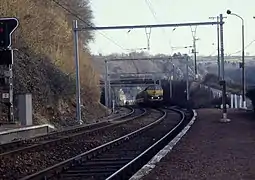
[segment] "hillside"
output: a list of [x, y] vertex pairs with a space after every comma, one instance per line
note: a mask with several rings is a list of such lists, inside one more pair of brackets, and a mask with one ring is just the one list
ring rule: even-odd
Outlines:
[[[14, 55], [14, 91], [15, 95], [22, 93], [32, 93], [33, 97], [34, 111], [34, 115], [36, 123], [49, 122], [58, 125], [73, 124], [75, 115], [75, 81], [74, 76], [75, 68], [73, 46], [72, 20], [77, 18], [72, 16], [59, 5], [61, 5], [82, 17], [86, 21], [91, 24], [92, 14], [88, 0], [72, 0], [68, 1], [60, 0], [56, 3], [52, 0], [2, 0], [0, 6], [0, 12], [2, 17], [11, 16], [17, 17], [20, 21], [20, 25], [14, 34], [13, 47], [18, 49]], [[86, 47], [89, 41], [93, 40], [91, 33], [80, 33], [80, 47], [85, 47], [80, 49], [80, 68], [82, 92], [82, 96], [83, 110], [82, 109], [83, 119], [88, 122], [94, 118], [105, 115], [106, 109], [99, 103], [100, 91], [97, 85], [99, 77], [91, 64], [91, 57]], [[83, 22], [78, 23], [85, 26]]]

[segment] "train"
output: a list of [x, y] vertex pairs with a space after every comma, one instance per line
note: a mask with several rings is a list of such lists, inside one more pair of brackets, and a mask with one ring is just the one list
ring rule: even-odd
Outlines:
[[163, 89], [160, 85], [156, 84], [154, 85], [150, 85], [143, 90], [144, 91], [139, 92], [136, 96], [135, 104], [139, 106], [154, 106], [158, 107], [162, 105], [163, 101]]

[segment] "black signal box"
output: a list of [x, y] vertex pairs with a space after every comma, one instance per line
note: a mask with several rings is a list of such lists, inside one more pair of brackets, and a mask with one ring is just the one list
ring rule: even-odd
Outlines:
[[18, 20], [15, 18], [0, 18], [0, 48], [2, 49], [6, 49], [10, 47], [11, 45], [11, 36], [14, 31], [15, 31], [19, 24]]
[[9, 65], [13, 64], [13, 50], [5, 49], [7, 50], [0, 50], [0, 65]]

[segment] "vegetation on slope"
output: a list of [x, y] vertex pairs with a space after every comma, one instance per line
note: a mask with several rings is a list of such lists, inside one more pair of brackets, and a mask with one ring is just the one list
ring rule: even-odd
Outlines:
[[[216, 89], [222, 89], [222, 87], [219, 83], [219, 81], [217, 75], [213, 74], [209, 74], [211, 73], [207, 74], [204, 78], [203, 82], [202, 83]], [[242, 89], [241, 85], [233, 82], [234, 81], [230, 81], [226, 80], [226, 87], [227, 91], [232, 93], [239, 94], [241, 93], [241, 89]]]
[[[53, 117], [58, 118], [60, 113], [64, 114], [69, 113], [70, 117], [74, 117], [75, 113], [75, 103], [74, 99], [75, 91], [74, 77], [75, 69], [73, 46], [72, 20], [77, 18], [73, 16], [62, 7], [59, 4], [70, 10], [81, 17], [91, 25], [92, 14], [88, 0], [56, 0], [56, 2], [53, 0], [2, 0], [0, 6], [0, 11], [1, 17], [17, 17], [21, 24], [14, 34], [13, 48], [19, 49], [15, 54], [14, 64], [15, 90], [15, 94], [32, 92], [35, 106], [35, 114], [39, 113], [38, 117], [43, 116], [49, 118]], [[82, 32], [80, 35], [80, 62], [80, 69], [82, 89], [82, 102], [87, 112], [83, 114], [87, 117], [91, 113], [90, 109], [99, 109], [100, 113], [95, 111], [94, 115], [102, 114], [103, 110], [99, 103], [100, 93], [98, 86], [98, 76], [93, 68], [91, 64], [91, 58], [87, 49], [87, 45], [89, 41], [93, 40], [91, 32]], [[84, 22], [78, 21], [81, 26], [81, 24], [85, 26]], [[73, 107], [69, 106], [73, 103]]]

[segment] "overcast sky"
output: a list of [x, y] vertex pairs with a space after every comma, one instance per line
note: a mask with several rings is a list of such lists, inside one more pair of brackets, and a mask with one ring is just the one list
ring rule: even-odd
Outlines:
[[[254, 8], [255, 6], [255, 0], [169, 0], [148, 0], [148, 5], [145, 0], [91, 0], [91, 6], [93, 11], [94, 17], [93, 23], [97, 26], [125, 25], [144, 24], [169, 23], [195, 22], [208, 21], [210, 16], [216, 16], [221, 13], [226, 16], [224, 28], [224, 45], [226, 54], [241, 55], [241, 53], [232, 54], [241, 49], [241, 20], [235, 16], [226, 14], [226, 10], [229, 9], [233, 12], [243, 17], [245, 22], [245, 45], [250, 44], [255, 38], [255, 19], [252, 18], [255, 14]], [[115, 52], [128, 52], [128, 49], [137, 49], [147, 47], [147, 41], [145, 29], [134, 29], [129, 33], [125, 30], [111, 30], [95, 32], [95, 42], [91, 43], [90, 46], [92, 53], [96, 54], [100, 53], [107, 54]], [[170, 47], [182, 47], [192, 45], [192, 35], [190, 27], [179, 27], [175, 30], [171, 27], [167, 28], [159, 28], [151, 30], [150, 47], [150, 53], [154, 54], [159, 53], [163, 53], [167, 54], [179, 51], [183, 53], [187, 53], [189, 49], [174, 49]], [[208, 25], [210, 26], [197, 26], [196, 36], [201, 39], [197, 41], [197, 50], [200, 55], [215, 55], [217, 47], [216, 34], [216, 26]], [[255, 41], [245, 51], [255, 56]], [[105, 37], [99, 33], [104, 33]], [[117, 42], [117, 45], [111, 41]], [[193, 31], [196, 28], [192, 27]], [[112, 41], [108, 40], [109, 37]]]

